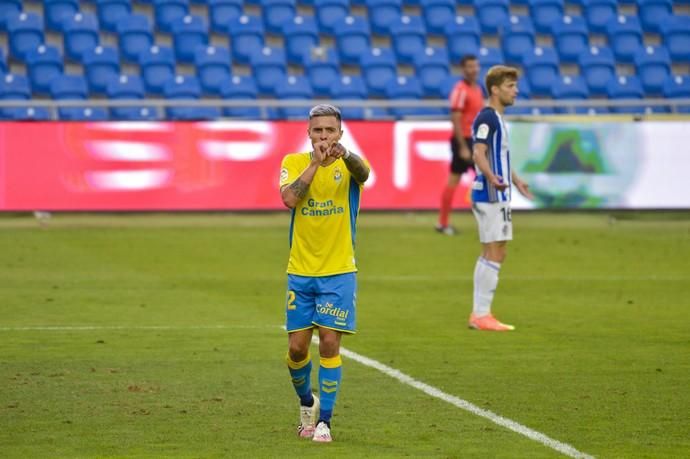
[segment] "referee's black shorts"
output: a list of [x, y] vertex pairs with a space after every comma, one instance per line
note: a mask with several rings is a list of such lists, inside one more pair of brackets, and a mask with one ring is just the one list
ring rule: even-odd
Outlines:
[[[451, 161], [450, 168], [451, 173], [457, 174], [461, 174], [465, 173], [468, 169], [473, 168], [474, 164], [472, 160], [466, 160], [460, 157], [460, 147], [459, 143], [454, 136], [451, 139], [451, 147], [452, 157]], [[464, 139], [468, 146], [472, 153], [472, 144], [473, 146], [472, 138], [466, 138]]]

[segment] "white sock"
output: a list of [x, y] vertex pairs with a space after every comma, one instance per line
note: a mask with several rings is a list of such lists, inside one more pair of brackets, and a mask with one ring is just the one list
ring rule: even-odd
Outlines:
[[479, 317], [490, 314], [491, 310], [491, 305], [498, 282], [498, 276], [501, 264], [487, 260], [483, 257], [479, 257], [476, 264], [474, 274], [474, 294], [473, 313]]

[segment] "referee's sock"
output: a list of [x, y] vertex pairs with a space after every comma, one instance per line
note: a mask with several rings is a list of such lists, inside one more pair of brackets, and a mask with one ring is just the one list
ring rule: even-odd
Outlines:
[[455, 186], [450, 186], [448, 185], [444, 188], [441, 199], [441, 204], [439, 218], [439, 225], [444, 228], [448, 226], [449, 222], [449, 215], [452, 207], [452, 203], [456, 188]]
[[496, 262], [490, 261], [480, 256], [477, 261], [475, 268], [474, 275], [473, 313], [478, 317], [485, 316], [491, 312], [491, 305], [498, 282], [500, 268], [501, 264]]

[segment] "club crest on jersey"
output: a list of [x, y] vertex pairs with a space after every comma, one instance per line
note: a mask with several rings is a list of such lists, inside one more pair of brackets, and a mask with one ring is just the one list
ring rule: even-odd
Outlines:
[[341, 168], [336, 167], [334, 173], [334, 181], [338, 182], [339, 181], [342, 179], [342, 173], [340, 169]]

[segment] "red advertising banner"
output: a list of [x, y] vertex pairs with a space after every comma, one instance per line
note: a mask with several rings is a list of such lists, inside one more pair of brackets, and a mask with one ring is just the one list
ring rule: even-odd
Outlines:
[[[11, 211], [26, 210], [263, 210], [283, 208], [278, 191], [278, 181], [281, 159], [287, 153], [310, 150], [310, 145], [306, 134], [307, 122], [217, 121], [193, 123], [158, 122], [44, 123], [0, 123], [0, 210]], [[345, 133], [342, 142], [347, 148], [366, 157], [371, 163], [373, 173], [363, 197], [362, 206], [369, 209], [429, 209], [437, 207], [448, 172], [450, 122], [349, 122], [344, 124]], [[473, 177], [465, 176], [456, 196], [456, 207], [469, 207], [469, 185]]]

